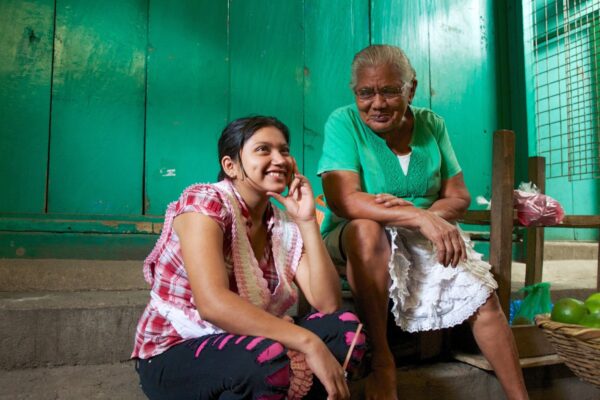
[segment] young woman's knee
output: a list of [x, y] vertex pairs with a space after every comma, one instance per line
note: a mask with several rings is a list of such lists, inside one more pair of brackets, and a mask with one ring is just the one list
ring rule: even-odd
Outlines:
[[336, 357], [342, 364], [353, 341], [355, 345], [351, 358], [351, 363], [353, 366], [358, 364], [364, 354], [366, 347], [366, 338], [364, 332], [360, 332], [358, 337], [355, 339], [357, 328], [360, 322], [357, 316], [353, 313], [347, 310], [340, 310], [332, 314], [314, 313], [310, 314], [306, 318], [299, 322], [299, 325], [311, 331], [321, 338], [335, 357]]
[[256, 389], [262, 387], [266, 390], [284, 391], [288, 389], [290, 382], [290, 369], [289, 367], [290, 361], [287, 355], [287, 349], [281, 343], [267, 339], [265, 339], [265, 346], [259, 351], [255, 352], [255, 366], [251, 370], [253, 385]]

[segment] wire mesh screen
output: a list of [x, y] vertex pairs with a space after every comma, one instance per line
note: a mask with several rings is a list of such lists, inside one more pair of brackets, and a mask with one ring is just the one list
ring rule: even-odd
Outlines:
[[535, 100], [537, 136], [537, 153], [546, 158], [546, 177], [567, 177], [571, 180], [592, 179], [600, 178], [599, 130], [600, 122], [599, 102], [600, 98], [600, 0], [531, 0], [531, 20], [534, 60], [533, 70], [535, 85]]

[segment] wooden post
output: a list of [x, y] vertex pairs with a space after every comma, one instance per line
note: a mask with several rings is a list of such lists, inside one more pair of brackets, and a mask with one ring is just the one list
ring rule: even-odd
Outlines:
[[599, 236], [598, 245], [598, 252], [597, 256], [598, 260], [597, 267], [597, 287], [596, 289], [599, 293], [600, 291], [600, 238]]
[[[544, 245], [544, 227], [532, 227], [527, 229], [526, 233], [527, 237], [526, 262], [526, 266], [525, 285], [530, 285], [541, 282], [542, 278]], [[537, 186], [541, 193], [545, 193], [545, 157], [530, 157], [528, 160], [528, 175], [530, 180]]]
[[491, 221], [490, 244], [490, 262], [495, 277], [499, 285], [498, 294], [503, 311], [508, 317], [509, 311], [511, 287], [513, 208], [515, 138], [514, 131], [500, 130], [493, 133], [492, 188]]

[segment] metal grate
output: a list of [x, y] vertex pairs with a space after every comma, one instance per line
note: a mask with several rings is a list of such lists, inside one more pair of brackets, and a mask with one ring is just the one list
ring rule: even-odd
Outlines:
[[600, 178], [599, 128], [600, 122], [600, 0], [531, 0], [531, 13], [534, 62], [535, 100], [537, 139], [537, 154], [546, 158], [546, 177], [567, 177], [571, 180], [594, 179]]

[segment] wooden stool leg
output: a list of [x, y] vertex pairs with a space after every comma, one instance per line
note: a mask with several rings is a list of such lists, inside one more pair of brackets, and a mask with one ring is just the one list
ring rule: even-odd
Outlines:
[[498, 295], [500, 303], [505, 315], [509, 315], [511, 287], [512, 253], [513, 206], [515, 138], [514, 132], [506, 130], [495, 131], [493, 138], [492, 194], [490, 244], [490, 262], [495, 277], [498, 283]]
[[[526, 263], [525, 285], [530, 285], [541, 282], [542, 278], [543, 266], [544, 236], [544, 227], [538, 227], [536, 228], [528, 228], [526, 232], [527, 236]], [[545, 157], [530, 157], [528, 161], [529, 180], [537, 186], [541, 193], [545, 193]]]
[[600, 238], [599, 236], [598, 245], [598, 253], [597, 258], [598, 256], [597, 271], [597, 287], [596, 289], [599, 293], [600, 291]]

